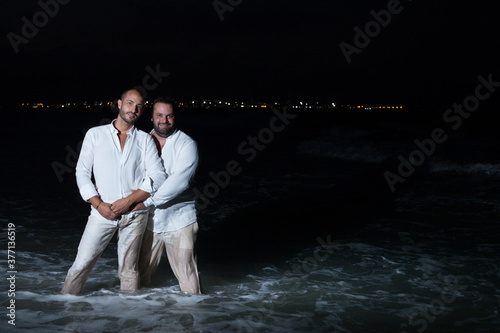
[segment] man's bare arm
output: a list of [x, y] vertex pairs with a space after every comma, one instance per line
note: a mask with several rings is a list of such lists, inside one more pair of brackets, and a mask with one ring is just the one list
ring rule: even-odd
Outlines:
[[118, 215], [125, 213], [134, 205], [145, 200], [150, 197], [150, 193], [146, 192], [142, 190], [138, 189], [139, 190], [134, 191], [128, 196], [124, 198], [118, 200], [111, 204], [111, 208], [114, 213]]

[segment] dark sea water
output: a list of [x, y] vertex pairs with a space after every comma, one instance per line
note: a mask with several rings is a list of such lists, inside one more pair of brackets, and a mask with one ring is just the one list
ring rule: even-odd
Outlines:
[[[498, 332], [500, 297], [499, 243], [500, 219], [500, 137], [486, 110], [479, 111], [455, 130], [441, 119], [442, 112], [356, 112], [288, 109], [289, 117], [284, 125], [271, 110], [224, 111], [194, 110], [179, 114], [179, 126], [199, 143], [201, 162], [196, 181], [199, 224], [198, 261], [204, 295], [186, 295], [181, 293], [164, 257], [151, 286], [132, 293], [121, 293], [117, 276], [116, 240], [112, 241], [90, 275], [82, 297], [58, 294], [74, 257], [90, 208], [78, 195], [73, 169], [84, 131], [117, 116], [105, 110], [81, 110], [11, 109], [2, 111], [20, 115], [15, 121], [7, 122], [2, 135], [2, 182], [0, 202], [2, 274], [0, 289], [3, 310], [0, 332], [421, 332]], [[9, 231], [15, 233], [14, 264], [8, 268]], [[430, 145], [433, 130], [441, 128], [447, 139]], [[393, 192], [385, 176], [388, 172], [405, 180], [393, 183]], [[139, 127], [150, 130], [149, 118], [144, 114]], [[427, 155], [414, 141], [427, 142]], [[418, 166], [401, 166], [403, 159]], [[8, 308], [14, 299], [15, 313]]]

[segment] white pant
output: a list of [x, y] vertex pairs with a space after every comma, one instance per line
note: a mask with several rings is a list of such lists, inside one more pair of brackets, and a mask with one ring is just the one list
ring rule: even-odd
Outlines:
[[145, 231], [142, 244], [139, 264], [141, 276], [141, 283], [144, 285], [149, 285], [152, 277], [160, 262], [163, 251], [166, 250], [167, 256], [171, 267], [179, 283], [181, 291], [197, 294], [201, 293], [201, 291], [198, 274], [196, 258], [194, 254], [194, 242], [195, 244], [198, 228], [198, 223], [196, 222], [179, 230], [171, 232], [156, 233], [148, 230]]
[[67, 293], [76, 295], [81, 294], [88, 277], [95, 264], [103, 252], [116, 231], [118, 229], [118, 272], [122, 290], [137, 290], [140, 285], [140, 281], [138, 267], [138, 261], [142, 238], [144, 232], [147, 224], [148, 212], [137, 212], [126, 215], [122, 215], [121, 219], [117, 222], [101, 219], [91, 215], [88, 219], [86, 227], [79, 244], [76, 258], [73, 264], [69, 270], [63, 287], [61, 292], [65, 294]]

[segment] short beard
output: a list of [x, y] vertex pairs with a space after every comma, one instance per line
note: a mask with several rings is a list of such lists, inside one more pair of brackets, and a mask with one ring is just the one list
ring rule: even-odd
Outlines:
[[120, 118], [126, 123], [130, 125], [134, 125], [135, 123], [138, 119], [138, 117], [137, 117], [133, 120], [131, 120], [127, 119], [127, 113], [124, 113], [120, 111], [119, 114]]
[[171, 126], [171, 127], [164, 131], [160, 131], [158, 127], [156, 125], [155, 127], [155, 133], [159, 136], [163, 138], [166, 138], [175, 132], [176, 128], [175, 126]]

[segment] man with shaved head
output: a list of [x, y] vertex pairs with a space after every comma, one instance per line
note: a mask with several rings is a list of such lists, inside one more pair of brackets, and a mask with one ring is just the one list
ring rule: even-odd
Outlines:
[[118, 269], [121, 291], [132, 291], [139, 288], [138, 260], [142, 237], [148, 221], [148, 210], [138, 210], [131, 212], [137, 203], [144, 201], [154, 193], [167, 178], [154, 142], [150, 135], [138, 129], [134, 126], [144, 109], [144, 98], [138, 90], [132, 89], [124, 92], [118, 102], [119, 116], [110, 124], [91, 128], [86, 134], [83, 142], [76, 169], [77, 184], [82, 198], [91, 205], [91, 212], [79, 246], [75, 261], [69, 270], [61, 293], [66, 294], [81, 294], [87, 279], [92, 269], [116, 231], [118, 230]]

